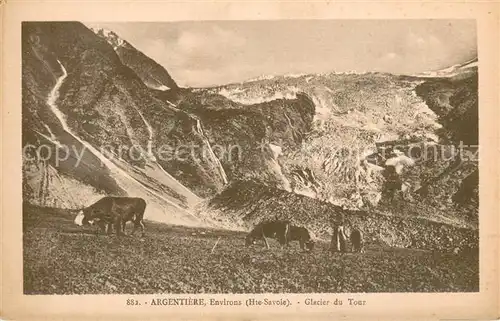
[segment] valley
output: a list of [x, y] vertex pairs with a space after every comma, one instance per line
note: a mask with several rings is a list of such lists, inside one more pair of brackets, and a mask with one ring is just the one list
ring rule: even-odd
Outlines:
[[[22, 62], [23, 232], [26, 293], [111, 293], [378, 292], [478, 291], [479, 208], [478, 151], [478, 81], [477, 58], [439, 70], [406, 75], [383, 72], [333, 72], [265, 76], [241, 82], [198, 88], [180, 86], [165, 68], [113, 31], [91, 28], [80, 22], [24, 22], [22, 40]], [[147, 201], [145, 217], [150, 234], [145, 239], [95, 236], [91, 230], [71, 225], [74, 211], [87, 206], [106, 195], [141, 197]], [[307, 227], [319, 245], [313, 254], [300, 253], [298, 249], [243, 248], [245, 233], [261, 220], [288, 219], [294, 224]], [[365, 255], [350, 253], [344, 255], [328, 253], [332, 219], [345, 214], [348, 232], [357, 227], [364, 233], [369, 250]], [[393, 201], [386, 196], [386, 168], [392, 163], [403, 182]], [[136, 279], [126, 281], [120, 274], [133, 265]], [[221, 242], [214, 254], [209, 251], [220, 236]], [[69, 270], [60, 268], [78, 256]], [[58, 258], [50, 264], [48, 256]]]

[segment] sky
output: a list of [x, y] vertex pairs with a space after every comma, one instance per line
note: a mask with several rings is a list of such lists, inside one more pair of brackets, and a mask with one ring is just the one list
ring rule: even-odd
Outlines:
[[88, 26], [109, 29], [163, 66], [180, 86], [193, 87], [205, 87], [243, 81], [264, 75], [301, 74], [354, 71], [378, 71], [402, 74], [409, 74], [445, 68], [478, 56], [475, 20], [271, 20], [267, 21], [217, 21], [84, 23]]

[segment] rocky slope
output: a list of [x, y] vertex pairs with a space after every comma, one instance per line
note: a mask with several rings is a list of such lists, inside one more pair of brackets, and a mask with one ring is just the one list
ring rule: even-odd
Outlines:
[[92, 29], [98, 36], [106, 40], [111, 45], [123, 64], [132, 69], [148, 87], [160, 90], [178, 89], [177, 85], [168, 72], [159, 64], [134, 47], [128, 42], [117, 35], [117, 34], [110, 30], [99, 28], [101, 29]]
[[477, 249], [479, 236], [477, 228], [470, 225], [464, 225], [448, 217], [446, 212], [420, 206], [416, 204], [402, 204], [398, 208], [397, 215], [378, 210], [367, 211], [349, 210], [333, 204], [282, 190], [278, 190], [249, 181], [242, 181], [234, 183], [223, 192], [215, 197], [199, 208], [200, 212], [205, 213], [211, 219], [219, 220], [220, 225], [232, 228], [243, 226], [249, 229], [257, 223], [265, 219], [286, 219], [299, 226], [306, 226], [318, 240], [328, 241], [331, 236], [331, 222], [337, 219], [339, 215], [343, 215], [346, 221], [346, 230], [348, 234], [353, 227], [359, 228], [365, 236], [365, 242], [372, 245], [376, 244], [385, 246], [413, 248], [455, 252]]
[[[438, 120], [442, 126], [438, 133], [442, 141], [455, 148], [455, 157], [447, 165], [444, 170], [427, 173], [427, 177], [424, 181], [423, 187], [418, 192], [429, 193], [429, 187], [433, 189], [435, 194], [444, 197], [434, 197], [441, 200], [450, 198], [464, 210], [477, 215], [479, 197], [478, 193], [479, 185], [478, 174], [479, 150], [478, 93], [477, 59], [471, 63], [455, 68], [453, 73], [450, 73], [448, 77], [434, 78], [419, 85], [416, 89], [417, 94], [424, 99], [426, 103], [438, 116]], [[461, 74], [458, 70], [464, 70]]]
[[[281, 145], [281, 170], [293, 193], [275, 189], [270, 183], [257, 179], [236, 183], [207, 203], [201, 210], [220, 220], [220, 224], [234, 227], [243, 226], [249, 228], [260, 220], [276, 217], [294, 219], [298, 224], [307, 226], [322, 237], [328, 237], [330, 229], [327, 213], [345, 209], [351, 223], [358, 226], [374, 241], [389, 245], [452, 250], [477, 246], [478, 182], [478, 168], [477, 147], [467, 146], [461, 151], [466, 155], [460, 158], [460, 144], [477, 144], [477, 61], [453, 67], [448, 73], [440, 72], [441, 77], [399, 76], [378, 73], [309, 75], [267, 77], [247, 82], [200, 90], [222, 95], [236, 103], [246, 104], [250, 110], [254, 105], [305, 95], [315, 104], [311, 125], [299, 146]], [[404, 182], [404, 194], [392, 204], [381, 198], [383, 183], [382, 175], [385, 164], [402, 164], [401, 174]], [[398, 156], [388, 155], [388, 151], [395, 148], [401, 152]], [[443, 235], [461, 235], [456, 239], [444, 239]]]
[[[282, 171], [294, 192], [324, 200], [357, 208], [377, 204], [380, 198], [383, 164], [391, 158], [386, 151], [395, 147], [405, 153], [415, 166], [408, 166], [403, 170], [404, 179], [413, 193], [443, 173], [443, 179], [449, 177], [447, 170], [453, 163], [453, 147], [461, 140], [469, 142], [477, 138], [477, 60], [452, 68], [446, 79], [440, 72], [441, 78], [393, 75], [380, 73], [355, 73], [275, 76], [213, 88], [205, 91], [222, 95], [236, 103], [246, 104], [250, 110], [257, 103], [271, 102], [285, 98], [292, 99], [302, 92], [314, 102], [314, 114], [310, 129], [304, 137], [300, 147], [282, 146]], [[447, 190], [453, 192], [457, 190], [461, 181], [477, 166], [477, 161], [467, 162]], [[448, 204], [452, 196], [449, 192], [444, 198]], [[438, 110], [442, 104], [446, 109], [446, 115]], [[429, 197], [435, 201], [436, 194]]]
[[306, 136], [311, 130], [311, 126], [314, 114], [314, 104], [308, 96], [299, 93], [294, 99], [281, 99], [248, 106], [235, 103], [221, 96], [205, 92], [190, 92], [176, 99], [179, 108], [195, 115], [201, 120], [205, 134], [212, 145], [218, 147], [218, 154], [229, 181], [244, 179], [255, 179], [267, 184], [284, 189], [290, 189], [289, 181], [282, 171], [282, 149], [295, 150], [303, 144]]

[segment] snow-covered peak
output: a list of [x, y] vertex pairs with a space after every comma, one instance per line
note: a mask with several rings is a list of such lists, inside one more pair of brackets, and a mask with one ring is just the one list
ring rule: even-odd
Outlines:
[[419, 74], [416, 74], [416, 76], [427, 77], [450, 77], [456, 75], [469, 69], [470, 68], [477, 68], [478, 66], [478, 58], [474, 58], [470, 60], [463, 63], [453, 65], [449, 67], [438, 70], [423, 72]]
[[243, 83], [261, 81], [266, 80], [270, 80], [282, 77], [283, 78], [298, 78], [309, 75], [305, 73], [288, 73], [286, 74], [281, 74], [283, 75], [275, 74], [271, 74], [263, 75], [243, 81]]
[[252, 82], [266, 80], [270, 80], [275, 78], [279, 76], [276, 75], [263, 75], [243, 81], [244, 82]]
[[308, 75], [304, 73], [296, 73], [298, 74], [292, 73], [288, 73], [290, 74], [285, 74], [284, 77], [287, 78], [299, 78], [303, 76], [304, 76]]
[[95, 32], [94, 33], [105, 36], [105, 37], [109, 37], [111, 35], [115, 35], [114, 32], [108, 29], [102, 28], [96, 28], [92, 27], [91, 30]]
[[103, 38], [117, 51], [118, 47], [122, 47], [126, 45], [126, 42], [122, 39], [115, 33], [112, 31], [108, 29], [102, 28], [91, 28], [91, 30], [99, 36]]
[[349, 70], [346, 71], [335, 71], [319, 74], [322, 76], [342, 75], [362, 75], [367, 74], [372, 72], [365, 71]]
[[273, 90], [256, 92], [250, 91], [240, 88], [236, 88], [232, 89], [224, 88], [219, 89], [217, 93], [235, 102], [243, 104], [248, 105], [258, 104], [280, 99], [297, 99], [297, 93], [300, 92], [300, 89], [294, 86], [289, 86], [280, 90]]

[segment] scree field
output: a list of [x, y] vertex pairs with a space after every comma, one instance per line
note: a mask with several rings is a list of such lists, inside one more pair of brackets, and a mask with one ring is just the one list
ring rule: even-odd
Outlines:
[[[166, 225], [146, 221], [146, 236], [142, 239], [139, 233], [132, 237], [122, 237], [102, 235], [96, 236], [94, 227], [81, 228], [73, 224], [73, 217], [68, 211], [50, 208], [25, 207], [23, 220], [24, 268], [24, 294], [95, 294], [112, 293], [135, 294], [172, 293], [274, 293], [351, 292], [478, 292], [478, 254], [458, 254], [394, 248], [367, 244], [366, 253], [333, 254], [328, 251], [328, 243], [318, 243], [312, 253], [302, 253], [295, 241], [289, 249], [280, 247], [276, 241], [270, 241], [271, 249], [267, 250], [261, 243], [248, 248], [244, 246], [245, 233], [240, 232]], [[131, 232], [133, 224], [127, 223], [127, 233]], [[219, 238], [218, 246], [212, 249]]]

